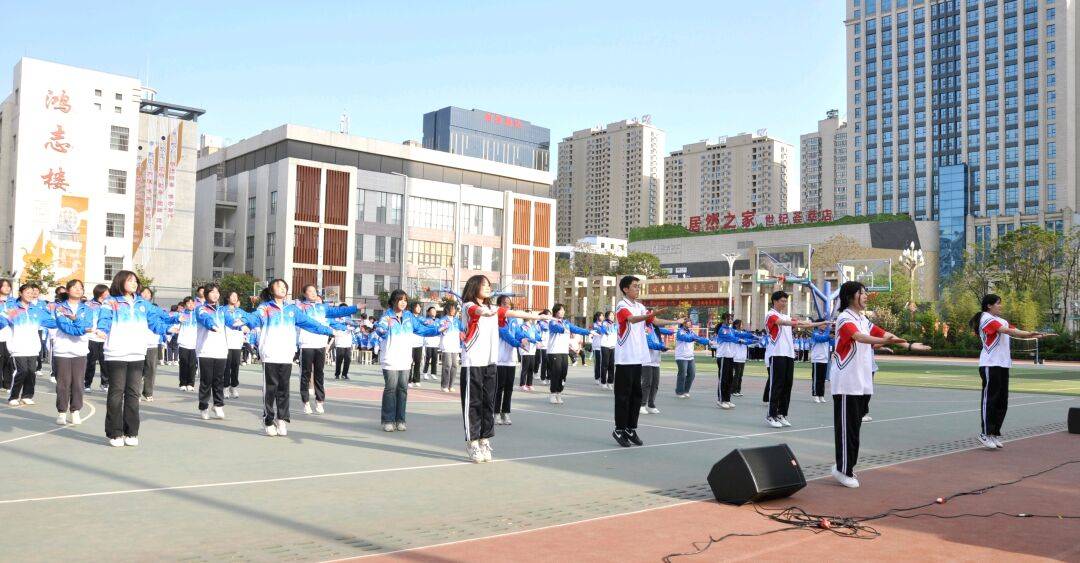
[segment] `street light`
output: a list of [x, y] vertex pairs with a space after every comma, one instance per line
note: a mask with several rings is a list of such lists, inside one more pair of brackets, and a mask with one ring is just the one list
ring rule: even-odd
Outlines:
[[722, 256], [727, 260], [729, 268], [728, 304], [728, 311], [734, 318], [733, 289], [733, 284], [734, 272], [733, 267], [735, 262], [739, 255], [738, 253], [724, 253]]
[[915, 287], [914, 281], [917, 269], [925, 265], [925, 259], [923, 251], [915, 248], [915, 244], [913, 240], [906, 249], [902, 252], [900, 260], [901, 264], [909, 270], [909, 288], [910, 292], [909, 299], [908, 308], [911, 313], [913, 322], [916, 308], [914, 291]]

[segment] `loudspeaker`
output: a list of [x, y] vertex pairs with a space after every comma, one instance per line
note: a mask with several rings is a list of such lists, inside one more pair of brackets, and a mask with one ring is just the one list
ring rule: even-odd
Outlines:
[[789, 496], [806, 486], [806, 482], [800, 466], [789, 447], [785, 443], [780, 445], [740, 449], [735, 449], [715, 464], [708, 476], [708, 482], [717, 501], [730, 504], [739, 505]]
[[1080, 408], [1076, 407], [1069, 408], [1068, 421], [1068, 433], [1080, 434]]

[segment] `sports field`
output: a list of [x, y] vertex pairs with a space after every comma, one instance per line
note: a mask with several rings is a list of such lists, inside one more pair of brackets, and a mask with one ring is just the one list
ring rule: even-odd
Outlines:
[[[378, 426], [382, 378], [372, 366], [354, 367], [351, 381], [329, 381], [325, 415], [303, 415], [293, 385], [293, 420], [286, 438], [261, 435], [261, 372], [256, 365], [241, 369], [241, 398], [226, 400], [226, 420], [199, 419], [194, 393], [177, 391], [175, 367], [160, 369], [155, 403], [143, 403], [139, 447], [109, 448], [103, 435], [104, 397], [97, 389], [87, 397], [82, 426], [57, 427], [47, 376], [40, 384], [35, 407], [0, 408], [0, 466], [6, 485], [0, 495], [5, 561], [37, 561], [79, 558], [116, 561], [321, 561], [389, 553], [415, 556], [414, 560], [551, 560], [543, 550], [471, 551], [465, 556], [425, 558], [418, 549], [545, 528], [569, 532], [578, 523], [710, 498], [705, 478], [710, 466], [734, 448], [786, 443], [793, 449], [809, 480], [825, 477], [833, 460], [832, 406], [811, 403], [805, 378], [795, 382], [789, 428], [771, 429], [763, 422], [761, 363], [751, 364], [736, 409], [725, 411], [715, 408], [715, 366], [704, 359], [690, 399], [673, 398], [674, 369], [664, 368], [657, 414], [642, 415], [638, 430], [647, 445], [622, 449], [611, 439], [612, 393], [593, 384], [592, 367], [571, 367], [564, 405], [551, 405], [545, 392], [515, 392], [511, 426], [496, 426], [495, 463], [476, 465], [465, 461], [459, 397], [440, 393], [431, 382], [409, 393], [408, 432], [385, 433]], [[879, 386], [870, 408], [874, 421], [864, 424], [859, 472], [976, 449], [980, 407], [974, 367], [943, 362], [909, 364], [883, 359], [880, 377], [896, 384]], [[1068, 406], [1080, 406], [1076, 391], [1018, 391], [1019, 383], [1050, 381], [1062, 388], [1078, 374], [1074, 367], [1039, 366], [1032, 377], [1016, 377], [1004, 432], [1008, 452], [1029, 436], [1062, 435]], [[971, 451], [978, 461], [960, 472], [974, 480], [981, 462], [1008, 474], [996, 452]], [[669, 534], [670, 547], [651, 543], [652, 551], [684, 550], [692, 538]], [[874, 490], [868, 477], [863, 490], [825, 489], [825, 493], [854, 495]], [[604, 560], [583, 544], [575, 544], [579, 559]], [[1080, 493], [1073, 487], [1058, 495], [1079, 507]], [[919, 378], [927, 368], [953, 377]]]

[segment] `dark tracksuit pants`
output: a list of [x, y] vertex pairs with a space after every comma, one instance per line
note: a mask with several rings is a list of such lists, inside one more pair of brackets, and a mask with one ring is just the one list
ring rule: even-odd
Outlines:
[[421, 369], [423, 360], [423, 347], [412, 347], [412, 362], [409, 383], [416, 383], [420, 382]]
[[994, 436], [1001, 436], [1001, 428], [1007, 413], [1008, 401], [1009, 368], [985, 366], [980, 366], [979, 370], [982, 383], [981, 406], [980, 412], [981, 420], [981, 430], [983, 434]]
[[95, 373], [95, 368], [100, 366], [100, 382], [102, 386], [108, 386], [108, 379], [103, 352], [104, 346], [104, 342], [98, 342], [91, 340], [88, 343], [88, 353], [86, 366], [86, 370], [84, 376], [84, 387], [87, 388], [91, 387]]
[[156, 370], [158, 362], [159, 350], [157, 346], [152, 347], [148, 347], [144, 361], [143, 370], [143, 381], [141, 393], [142, 397], [152, 397], [153, 395], [156, 376]]
[[195, 349], [179, 347], [179, 386], [194, 386], [197, 367], [197, 357]]
[[35, 392], [36, 380], [37, 360], [37, 356], [15, 356], [13, 360], [15, 368], [9, 398], [8, 400], [27, 399], [32, 399]]
[[234, 349], [230, 348], [228, 351], [224, 381], [224, 386], [234, 388], [239, 386], [239, 381], [238, 377], [240, 364], [242, 359], [242, 349]]
[[343, 377], [348, 380], [348, 373], [351, 362], [351, 347], [335, 347], [335, 379]]
[[86, 356], [77, 356], [75, 357], [54, 357], [57, 367], [57, 380], [56, 389], [57, 393], [56, 406], [58, 413], [75, 412], [80, 411], [83, 405], [83, 391], [82, 378], [85, 372]]
[[551, 393], [561, 393], [563, 391], [568, 369], [568, 354], [547, 354], [548, 370], [548, 375], [550, 382], [549, 388]]
[[10, 389], [13, 381], [14, 367], [13, 359], [8, 348], [7, 342], [0, 342], [0, 388], [6, 389]]
[[733, 364], [734, 373], [733, 382], [733, 386], [732, 393], [741, 393], [741, 387], [745, 365], [745, 362], [735, 361]]
[[603, 376], [603, 351], [598, 347], [592, 350], [594, 362], [594, 379], [599, 382]]
[[869, 395], [833, 395], [834, 411], [834, 435], [836, 454], [836, 466], [838, 470], [848, 476], [854, 476], [853, 469], [857, 462], [858, 458], [860, 434], [862, 418], [865, 414], [864, 406], [867, 402]]
[[209, 407], [211, 398], [215, 407], [224, 407], [224, 385], [227, 358], [199, 358], [199, 384], [198, 388], [199, 398], [199, 410], [205, 410]]
[[106, 369], [109, 379], [105, 425], [106, 434], [109, 439], [124, 437], [137, 437], [139, 433], [140, 420], [139, 409], [139, 396], [141, 392], [144, 360], [134, 361], [105, 361]]
[[424, 374], [439, 375], [438, 368], [438, 361], [439, 351], [438, 347], [425, 347], [425, 351]]
[[732, 358], [718, 355], [716, 359], [718, 367], [718, 385], [717, 398], [722, 402], [730, 402], [733, 390], [734, 378], [734, 362]]
[[632, 365], [620, 364], [615, 366], [614, 384], [615, 426], [616, 430], [623, 431], [636, 430], [639, 416], [642, 396], [641, 381], [642, 365]]
[[536, 360], [536, 354], [521, 354], [521, 365], [520, 386], [532, 386], [535, 372]]
[[812, 371], [811, 384], [811, 393], [813, 397], [823, 397], [825, 392], [825, 380], [828, 367], [828, 363], [822, 363], [814, 362], [811, 366]]
[[606, 384], [613, 384], [615, 379], [615, 371], [616, 367], [614, 361], [614, 348], [606, 347], [602, 347], [601, 350], [602, 355], [603, 367], [601, 374], [601, 383]]
[[494, 406], [496, 414], [510, 414], [511, 398], [515, 381], [515, 366], [506, 366], [498, 365], [496, 368], [496, 394], [494, 400]]
[[273, 424], [276, 419], [290, 422], [289, 405], [289, 389], [292, 365], [291, 363], [264, 363], [264, 410], [263, 417], [264, 425], [269, 426]]
[[537, 365], [537, 370], [539, 371], [540, 381], [547, 381], [549, 373], [548, 356], [546, 349], [537, 349], [536, 354], [538, 364]]
[[660, 366], [646, 366], [642, 365], [642, 397], [641, 406], [652, 408], [656, 408], [655, 399], [657, 394], [660, 374]]
[[302, 403], [309, 403], [309, 383], [314, 379], [315, 400], [320, 403], [325, 401], [324, 373], [325, 361], [325, 353], [323, 348], [301, 348], [301, 357], [300, 395]]
[[790, 398], [793, 381], [794, 362], [793, 358], [785, 356], [772, 356], [770, 360], [769, 399], [769, 417], [774, 418], [778, 416], [787, 416], [790, 402]]
[[462, 367], [460, 388], [465, 434], [466, 442], [491, 438], [494, 434], [494, 417], [497, 371], [496, 364], [480, 367]]

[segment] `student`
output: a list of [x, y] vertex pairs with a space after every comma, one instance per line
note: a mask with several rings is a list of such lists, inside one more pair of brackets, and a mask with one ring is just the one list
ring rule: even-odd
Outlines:
[[[536, 359], [537, 363], [536, 368], [539, 373], [540, 381], [544, 382], [548, 381], [549, 369], [547, 358], [547, 343], [549, 339], [549, 324], [545, 321], [535, 323], [540, 336], [540, 340], [537, 344]], [[550, 311], [545, 309], [539, 314], [544, 315], [550, 315]]]
[[642, 367], [642, 402], [638, 414], [658, 414], [662, 412], [656, 407], [655, 400], [658, 390], [660, 371], [661, 353], [668, 350], [661, 339], [662, 336], [674, 334], [673, 330], [655, 327], [651, 323], [647, 323], [645, 328], [647, 342], [649, 349], [649, 359]]
[[549, 364], [548, 374], [550, 379], [550, 404], [563, 404], [562, 394], [568, 370], [569, 338], [571, 334], [588, 335], [589, 331], [579, 327], [564, 319], [565, 307], [561, 304], [555, 304], [552, 308], [552, 319], [549, 323], [549, 335], [547, 345], [547, 360]]
[[519, 384], [519, 388], [523, 391], [532, 392], [533, 388], [533, 378], [536, 371], [537, 345], [540, 339], [540, 334], [536, 323], [530, 320], [527, 320], [522, 324], [521, 329], [524, 339], [521, 346], [518, 351], [521, 361], [521, 374]]
[[[518, 362], [517, 350], [524, 345], [527, 339], [522, 329], [522, 320], [514, 318], [504, 317], [500, 323], [498, 356], [496, 364], [496, 389], [494, 403], [496, 425], [512, 425], [509, 415], [515, 378], [515, 370]], [[502, 295], [497, 298], [495, 307], [513, 310], [513, 303], [511, 297], [507, 295]]]
[[739, 397], [743, 396], [741, 391], [741, 387], [745, 365], [748, 354], [748, 345], [755, 342], [757, 337], [753, 333], [741, 331], [742, 321], [739, 319], [735, 319], [732, 324], [733, 330], [739, 335], [737, 340], [733, 345], [734, 354], [732, 358], [733, 368], [732, 396]]
[[109, 386], [105, 424], [106, 435], [112, 447], [137, 446], [140, 426], [139, 401], [143, 379], [142, 372], [147, 351], [145, 333], [147, 325], [158, 334], [163, 334], [177, 321], [154, 313], [154, 306], [138, 296], [138, 278], [134, 272], [121, 270], [114, 277], [110, 286], [108, 299], [103, 303], [99, 312], [98, 329], [106, 335], [103, 351], [109, 379]]
[[[8, 347], [8, 343], [11, 337], [12, 332], [10, 326], [4, 326], [0, 331], [0, 390], [5, 392], [10, 390], [12, 384], [14, 371], [14, 363]], [[12, 288], [11, 279], [0, 279], [0, 314], [6, 313], [8, 304], [11, 299]], [[85, 387], [89, 387], [88, 383]]]
[[1008, 405], [1008, 389], [1011, 364], [1010, 338], [1039, 339], [1054, 335], [1050, 333], [1034, 332], [1017, 329], [1001, 316], [1003, 309], [1002, 299], [996, 294], [986, 294], [981, 301], [981, 310], [970, 320], [969, 325], [978, 335], [982, 344], [979, 359], [979, 371], [982, 387], [980, 415], [981, 430], [978, 439], [988, 449], [1004, 448], [1000, 436]]
[[766, 380], [763, 391], [763, 402], [767, 404], [770, 400], [769, 393], [771, 381], [770, 371], [769, 342], [768, 333], [762, 332], [759, 341], [759, 348], [760, 346], [766, 373]]
[[[178, 365], [179, 355], [178, 334], [174, 332], [169, 332], [164, 336], [166, 341], [166, 365]], [[179, 305], [171, 305], [169, 313], [170, 318], [179, 318]], [[93, 335], [91, 335], [91, 342], [93, 342]]]
[[[177, 334], [177, 339], [179, 351], [179, 390], [184, 391], [195, 391], [194, 387], [198, 362], [196, 351], [197, 346], [198, 326], [195, 310], [198, 302], [203, 302], [201, 298], [197, 300], [191, 297], [184, 297], [181, 301], [180, 312], [178, 316], [179, 324], [179, 330]], [[202, 288], [199, 289], [200, 296]]]
[[[835, 327], [837, 342], [830, 360], [830, 391], [833, 397], [834, 413], [834, 431], [836, 462], [831, 471], [834, 478], [845, 487], [856, 488], [860, 485], [853, 470], [857, 463], [864, 396], [874, 393], [871, 375], [874, 345], [906, 345], [909, 350], [930, 350], [927, 346], [917, 343], [908, 344], [905, 340], [885, 331], [868, 320], [864, 313], [869, 295], [862, 283], [854, 281], [844, 282], [839, 291], [839, 311]], [[779, 356], [773, 356], [774, 369], [781, 369], [776, 362]]]
[[729, 312], [722, 315], [722, 322], [716, 326], [714, 340], [716, 344], [716, 359], [718, 367], [717, 407], [727, 410], [736, 406], [730, 401], [733, 386], [734, 372], [734, 349], [739, 337], [731, 326], [732, 316]]
[[289, 386], [292, 368], [292, 358], [297, 348], [297, 330], [302, 329], [315, 334], [331, 336], [333, 330], [307, 316], [299, 307], [286, 301], [289, 291], [288, 283], [281, 279], [273, 279], [259, 294], [260, 303], [252, 313], [244, 315], [248, 327], [258, 334], [256, 347], [263, 367], [264, 376], [263, 397], [264, 408], [263, 415], [264, 432], [268, 436], [287, 436], [287, 425], [291, 420]]
[[[351, 356], [355, 338], [353, 326], [349, 323], [344, 323], [332, 322], [330, 325], [334, 333], [333, 337], [334, 349], [335, 373], [335, 379], [340, 379], [349, 380], [348, 373], [351, 361]], [[338, 307], [344, 307], [346, 303], [339, 303]]]
[[226, 324], [225, 330], [227, 349], [224, 378], [224, 398], [239, 398], [238, 388], [239, 384], [239, 369], [242, 362], [243, 348], [246, 342], [249, 330], [243, 323], [246, 319], [246, 315], [241, 308], [238, 292], [229, 290], [223, 300], [225, 304], [223, 308], [226, 314], [235, 320], [239, 319], [242, 324], [238, 327], [236, 322]]
[[[88, 335], [88, 350], [86, 370], [84, 377], [84, 393], [90, 392], [96, 367], [100, 367], [100, 390], [107, 391], [108, 384], [104, 361], [104, 339], [99, 331], [95, 330]], [[92, 291], [93, 298], [86, 303], [91, 315], [91, 325], [96, 328], [100, 313], [100, 306], [108, 297], [109, 286], [102, 284], [97, 284]]]
[[615, 379], [615, 371], [616, 367], [614, 359], [614, 354], [617, 343], [617, 334], [614, 311], [607, 311], [603, 322], [604, 332], [601, 339], [601, 347], [603, 366], [601, 373], [601, 384], [605, 389], [612, 390]]
[[[315, 413], [321, 414], [325, 412], [325, 393], [324, 380], [325, 352], [329, 341], [324, 334], [308, 331], [302, 328], [299, 332], [301, 357], [300, 396], [306, 414], [312, 414], [312, 407], [309, 397], [309, 385], [314, 379], [315, 397]], [[357, 312], [357, 306], [328, 307], [323, 303], [314, 284], [305, 284], [301, 292], [302, 299], [295, 305], [317, 324], [325, 326], [328, 320], [349, 316]]]
[[[408, 381], [408, 387], [413, 388], [413, 387], [420, 388], [421, 372], [423, 361], [424, 338], [415, 334], [409, 338], [413, 339], [411, 355], [412, 353], [411, 374]], [[411, 316], [419, 322], [423, 319], [422, 311], [422, 307], [420, 303], [414, 303], [411, 309]]]
[[461, 335], [464, 331], [464, 326], [461, 319], [458, 315], [459, 311], [456, 303], [451, 303], [446, 306], [444, 322], [439, 339], [439, 348], [441, 355], [441, 388], [444, 393], [450, 393], [454, 391], [453, 384], [455, 375], [460, 369]]
[[41, 342], [39, 334], [40, 329], [56, 328], [57, 324], [53, 315], [45, 304], [38, 302], [35, 296], [36, 285], [29, 283], [20, 285], [18, 292], [18, 298], [8, 303], [6, 313], [0, 317], [4, 326], [11, 327], [11, 334], [8, 344], [15, 368], [8, 403], [13, 407], [24, 405], [29, 406], [35, 404], [34, 400], [37, 371], [37, 363], [40, 353]]
[[710, 343], [708, 339], [698, 336], [694, 330], [690, 320], [686, 319], [678, 328], [676, 332], [675, 360], [677, 367], [677, 375], [675, 393], [677, 398], [684, 399], [689, 398], [692, 385], [696, 375], [696, 359], [695, 344], [708, 347]]
[[[811, 369], [811, 391], [812, 401], [816, 403], [825, 403], [824, 390], [832, 341], [829, 327], [819, 327], [813, 331], [811, 336], [812, 346], [810, 351]], [[824, 319], [816, 319], [820, 321]]]
[[220, 289], [216, 283], [209, 283], [203, 286], [204, 304], [195, 310], [198, 325], [197, 350], [199, 365], [199, 383], [198, 408], [203, 420], [209, 420], [210, 416], [209, 406], [212, 398], [214, 418], [224, 419], [224, 393], [226, 366], [229, 354], [228, 332], [232, 326], [243, 326], [246, 321], [245, 316], [236, 317], [224, 306], [219, 305]]
[[54, 315], [59, 331], [54, 341], [53, 358], [56, 365], [57, 375], [56, 394], [57, 424], [63, 425], [67, 424], [69, 415], [71, 424], [78, 425], [82, 422], [80, 413], [83, 403], [83, 378], [86, 370], [85, 365], [89, 351], [87, 334], [96, 331], [92, 324], [93, 315], [88, 306], [83, 303], [84, 289], [81, 280], [71, 280], [64, 286], [67, 290], [67, 301], [58, 304], [54, 311]]
[[603, 323], [604, 318], [602, 312], [595, 312], [592, 319], [590, 338], [591, 352], [593, 356], [594, 366], [594, 380], [598, 386], [604, 386], [601, 380], [603, 368], [603, 355], [601, 347], [601, 343], [606, 327]]
[[614, 390], [614, 416], [615, 428], [611, 435], [620, 446], [644, 445], [636, 431], [642, 394], [641, 383], [642, 366], [650, 360], [645, 330], [645, 321], [659, 327], [682, 324], [683, 319], [667, 320], [657, 318], [637, 300], [641, 289], [641, 283], [635, 276], [624, 276], [619, 283], [619, 288], [623, 296], [616, 307], [615, 316], [618, 324], [616, 346], [614, 352], [615, 373]]
[[[440, 335], [424, 338], [424, 362], [423, 379], [428, 380], [435, 380], [439, 379], [438, 363], [439, 348], [441, 337]], [[441, 320], [437, 316], [437, 311], [435, 307], [431, 306], [426, 311], [426, 316], [429, 322], [438, 326]]]
[[[154, 386], [159, 357], [159, 344], [162, 336], [154, 331], [148, 326], [145, 331], [147, 348], [143, 368], [143, 380], [139, 400], [153, 401]], [[154, 293], [150, 287], [141, 287], [139, 291], [140, 297], [152, 306], [148, 313], [157, 316], [164, 315], [159, 307], [153, 303]]]
[[823, 321], [811, 323], [793, 319], [786, 314], [789, 295], [780, 289], [771, 295], [771, 309], [766, 313], [765, 325], [768, 332], [767, 355], [769, 366], [769, 409], [766, 422], [769, 427], [778, 428], [791, 425], [787, 418], [793, 378], [795, 352], [792, 334], [792, 328], [812, 328], [829, 324]]
[[407, 430], [406, 419], [406, 412], [408, 388], [406, 384], [411, 376], [411, 368], [416, 367], [414, 351], [416, 339], [439, 334], [439, 327], [426, 323], [418, 316], [406, 310], [408, 303], [407, 293], [400, 289], [396, 289], [390, 294], [387, 311], [375, 326], [375, 330], [382, 340], [382, 350], [380, 354], [380, 361], [384, 378], [384, 388], [382, 398], [381, 417], [382, 429], [387, 432]]
[[495, 385], [499, 337], [498, 330], [507, 318], [529, 319], [547, 321], [551, 317], [530, 314], [505, 308], [492, 308], [491, 303], [492, 286], [485, 275], [473, 275], [466, 283], [462, 293], [462, 314], [466, 329], [463, 340], [461, 387], [461, 396], [467, 453], [470, 460], [477, 463], [491, 461], [493, 451], [489, 440], [494, 436]]

